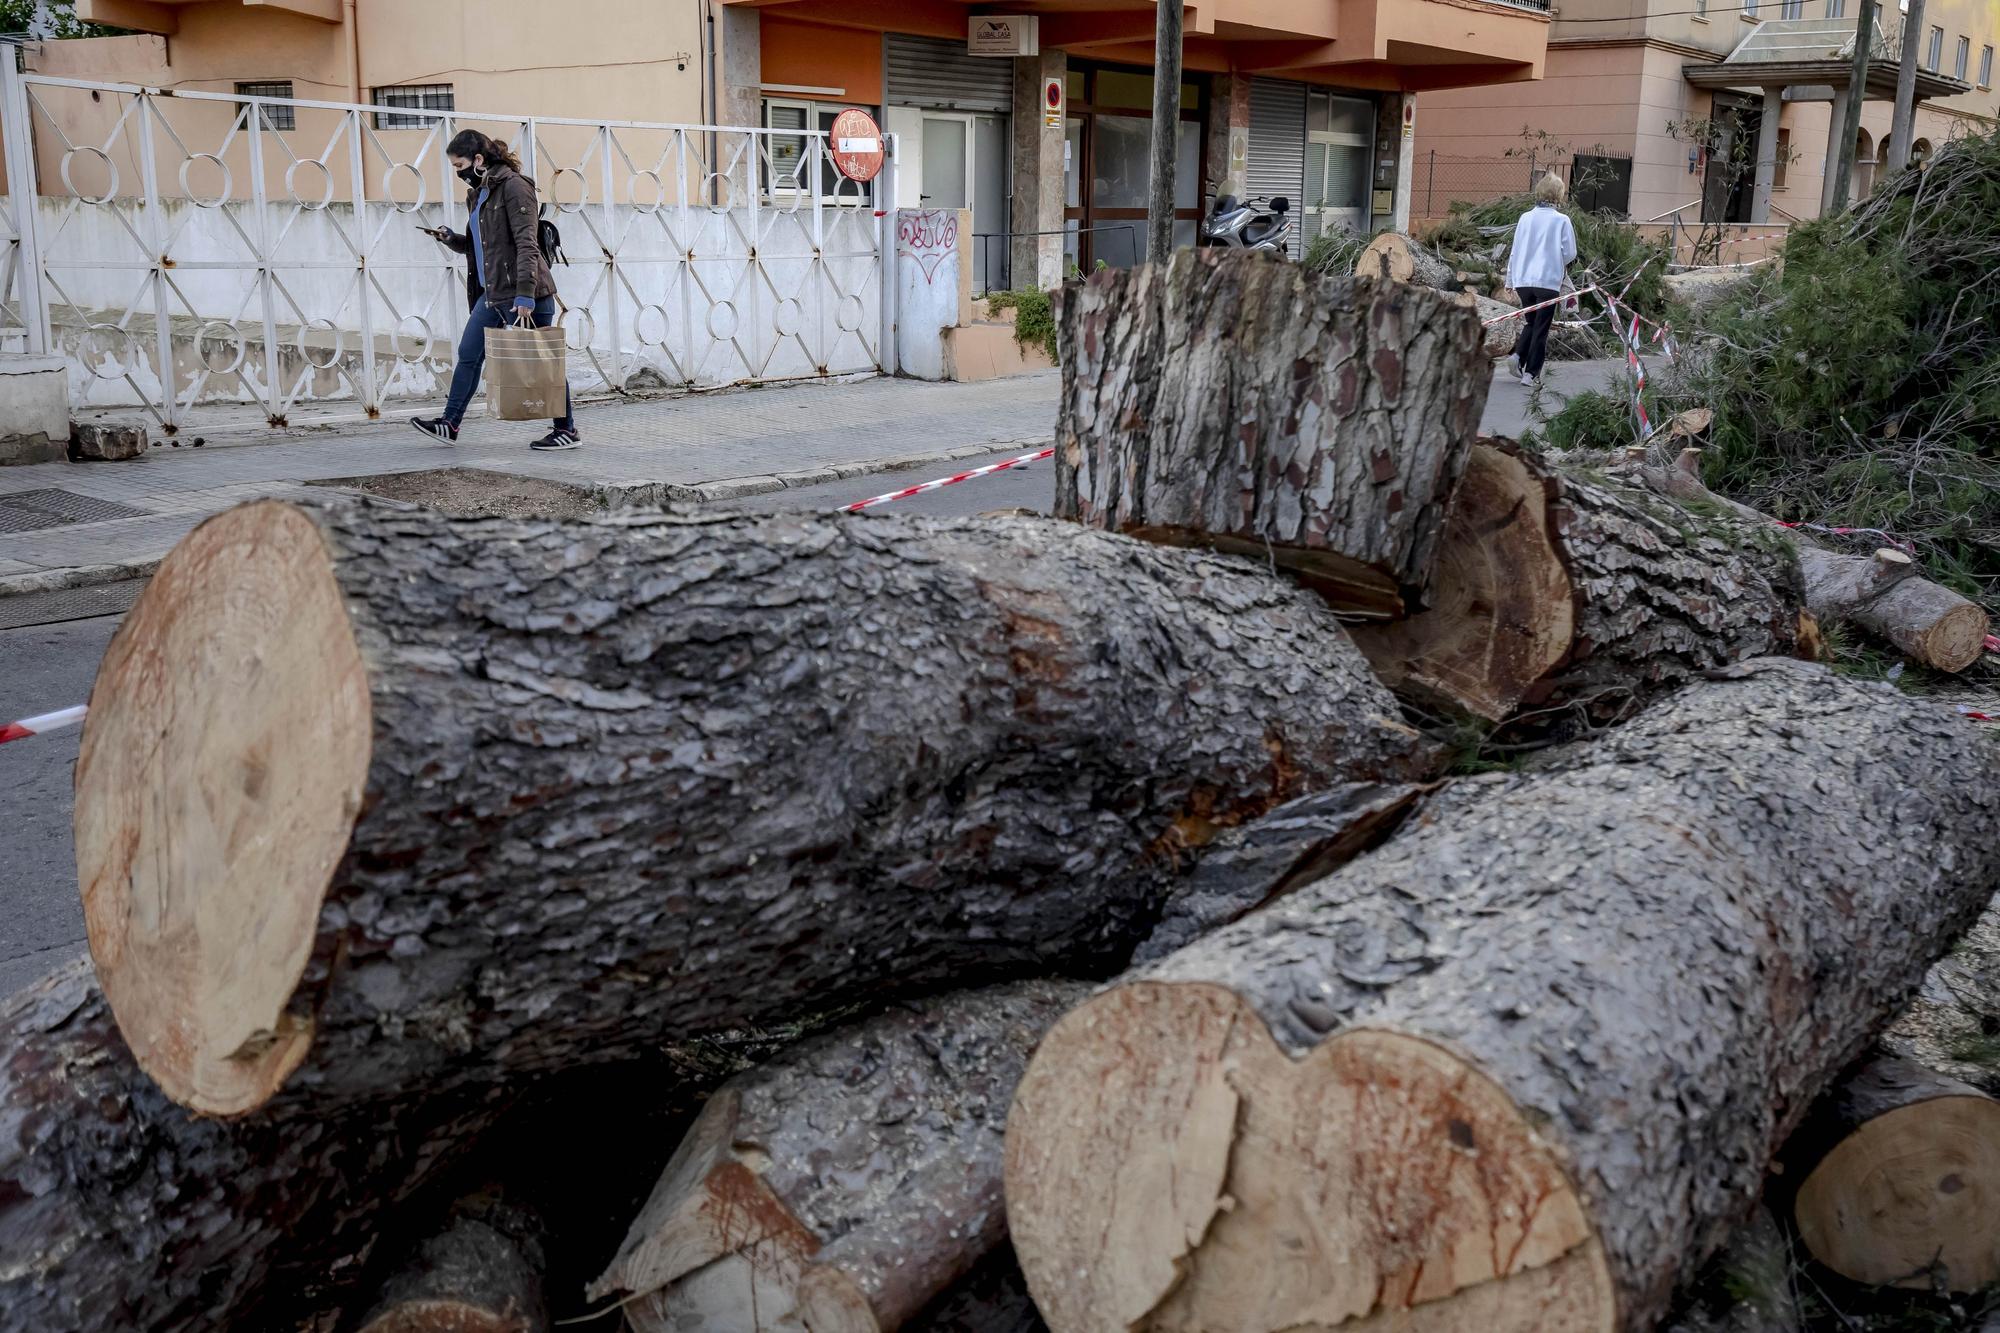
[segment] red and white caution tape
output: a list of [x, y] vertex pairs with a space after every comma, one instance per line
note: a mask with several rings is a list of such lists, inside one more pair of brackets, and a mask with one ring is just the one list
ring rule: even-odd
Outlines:
[[1039, 451], [881, 495], [840, 507], [834, 512], [854, 512], [876, 505], [925, 493], [975, 478], [1024, 465], [1052, 456], [1055, 451], [1052, 446]]
[[1621, 326], [1621, 334], [1626, 346], [1628, 364], [1633, 376], [1632, 403], [1639, 429], [1641, 443], [1651, 438], [1653, 430], [1643, 403], [1643, 392], [1646, 381], [1645, 368], [1640, 353], [1640, 341], [1639, 337], [1640, 317], [1634, 312], [1629, 328]]
[[2000, 717], [1968, 706], [1969, 705], [1956, 705], [1956, 711], [1969, 720], [1989, 723], [2000, 722]]
[[80, 724], [84, 720], [87, 706], [79, 705], [58, 711], [20, 720], [0, 727], [0, 743], [46, 734]]
[[1986, 652], [2000, 654], [2000, 636], [1988, 634], [1984, 640], [1984, 648]]
[[1867, 527], [1830, 526], [1806, 522], [1773, 520], [1778, 526], [1790, 529], [1804, 529], [1837, 536], [1854, 535], [1864, 535], [1874, 537], [1907, 553], [1914, 554], [1917, 548], [1911, 543], [1883, 530]]
[[1504, 314], [1482, 322], [1482, 327], [1487, 327], [1516, 318], [1547, 307], [1572, 302], [1587, 293], [1600, 291], [1597, 285], [1593, 284], [1575, 291], [1564, 293], [1553, 299], [1533, 305], [1511, 310]]

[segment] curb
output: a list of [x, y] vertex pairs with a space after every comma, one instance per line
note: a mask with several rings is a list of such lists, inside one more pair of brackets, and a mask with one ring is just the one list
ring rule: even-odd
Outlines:
[[0, 599], [94, 586], [151, 576], [160, 564], [160, 556], [121, 562], [64, 568], [0, 577]]
[[609, 508], [620, 509], [664, 506], [668, 504], [709, 504], [790, 489], [804, 488], [862, 476], [941, 464], [1048, 443], [1046, 435], [1013, 440], [1002, 440], [785, 473], [755, 475], [686, 485], [670, 483], [605, 483], [593, 489], [596, 496]]

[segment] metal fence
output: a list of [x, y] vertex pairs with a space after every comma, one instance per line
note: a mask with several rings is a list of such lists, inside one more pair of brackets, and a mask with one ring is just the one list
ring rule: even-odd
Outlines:
[[1411, 221], [1437, 221], [1449, 216], [1454, 204], [1476, 205], [1527, 192], [1541, 175], [1553, 169], [1567, 179], [1567, 161], [1546, 162], [1527, 155], [1478, 157], [1443, 155], [1431, 150], [1413, 161]]
[[[367, 412], [442, 392], [465, 311], [464, 262], [422, 232], [430, 226], [466, 226], [463, 193], [444, 152], [454, 132], [468, 126], [513, 143], [562, 234], [569, 265], [555, 269], [579, 388], [700, 386], [893, 369], [882, 280], [891, 233], [875, 210], [873, 190], [833, 173], [825, 133], [496, 115], [160, 90], [22, 74], [0, 59], [0, 117], [8, 190], [0, 205], [0, 345], [57, 352], [69, 359], [76, 406], [140, 406], [171, 433], [209, 404], [258, 404], [273, 423], [297, 422], [326, 403]], [[893, 164], [874, 186], [893, 198]]]

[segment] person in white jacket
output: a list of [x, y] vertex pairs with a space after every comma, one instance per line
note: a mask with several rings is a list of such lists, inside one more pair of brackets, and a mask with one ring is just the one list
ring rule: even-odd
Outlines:
[[[1516, 222], [1509, 261], [1508, 284], [1517, 293], [1523, 309], [1556, 300], [1567, 269], [1579, 252], [1572, 222], [1560, 208], [1567, 191], [1561, 178], [1551, 172], [1535, 185], [1536, 204]], [[1522, 326], [1510, 359], [1510, 368], [1523, 385], [1532, 387], [1541, 374], [1546, 358], [1548, 335], [1558, 308], [1553, 304], [1522, 316]]]

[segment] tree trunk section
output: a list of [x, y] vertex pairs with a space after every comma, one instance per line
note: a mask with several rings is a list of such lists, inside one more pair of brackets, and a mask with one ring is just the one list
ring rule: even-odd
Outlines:
[[582, 524], [453, 519], [373, 502], [248, 505], [204, 523], [170, 555], [108, 649], [92, 697], [77, 775], [78, 866], [99, 979], [137, 1060], [175, 1100], [210, 1114], [242, 1114], [290, 1085], [322, 1111], [490, 1087], [878, 995], [1065, 969], [1115, 971], [1155, 919], [1179, 850], [1304, 792], [1345, 780], [1407, 780], [1433, 761], [1322, 606], [1252, 567], [1042, 521], [934, 521], [806, 515], [647, 518]]
[[1881, 1051], [2000, 1098], [2000, 899], [1996, 899], [1944, 957], [1931, 968], [1914, 998], [1882, 1036]]
[[1460, 285], [1453, 267], [1410, 236], [1384, 231], [1372, 238], [1357, 258], [1354, 269], [1354, 276], [1415, 285], [1438, 290], [1455, 291]]
[[1284, 569], [1343, 609], [1391, 616], [1422, 600], [1451, 497], [1483, 409], [1490, 378], [1476, 318], [1441, 295], [1373, 281], [1320, 279], [1297, 267], [1219, 250], [1185, 250], [1167, 266], [1102, 272], [1068, 289], [1061, 318], [1064, 377], [1057, 430], [1056, 516], [1157, 541], [1240, 553]]
[[1801, 663], [1770, 659], [1718, 673], [1542, 771], [1469, 780], [1448, 790], [1386, 846], [1097, 996], [1052, 1028], [1031, 1062], [1009, 1117], [1006, 1181], [1010, 1228], [1028, 1282], [1052, 1329], [1275, 1330], [1310, 1326], [1536, 1333], [1653, 1328], [1680, 1272], [1703, 1261], [1758, 1195], [1772, 1151], [1983, 903], [2000, 868], [2000, 846], [1986, 835], [2000, 811], [2000, 752], [1944, 710]]
[[337, 1305], [336, 1285], [351, 1280], [390, 1216], [498, 1112], [491, 1104], [425, 1114], [416, 1109], [343, 1119], [323, 1116], [292, 1099], [253, 1118], [229, 1122], [192, 1115], [168, 1101], [131, 1059], [86, 960], [78, 960], [0, 1002], [0, 1268], [0, 1329], [8, 1333], [109, 1333], [295, 1327], [301, 1313]]
[[2000, 1279], [2000, 1102], [1975, 1088], [1904, 1060], [1877, 1056], [1853, 1071], [1825, 1098], [1785, 1152], [1787, 1171], [1806, 1170], [1792, 1207], [1802, 1243], [1821, 1263], [1855, 1282], [1929, 1290], [1976, 1291]]
[[1488, 440], [1475, 447], [1444, 535], [1432, 608], [1398, 624], [1356, 627], [1354, 638], [1386, 685], [1423, 703], [1498, 723], [1526, 709], [1548, 719], [1568, 716], [1589, 725], [1618, 719], [1647, 699], [1715, 668], [1751, 657], [1800, 652], [1805, 631], [1797, 573], [1788, 543], [1772, 528], [1747, 529], [1724, 520], [1699, 520], [1643, 491], [1621, 491], [1561, 472], [1508, 440]]
[[921, 1001], [808, 1041], [720, 1088], [686, 1136], [608, 1271], [589, 1289], [593, 1301], [616, 1295], [638, 1333], [685, 1329], [876, 1331], [898, 1329], [972, 1272], [1005, 1240], [1001, 1138], [1006, 1110], [1031, 1049], [1051, 1024], [1089, 993], [1086, 982], [1035, 981]]
[[358, 1333], [548, 1333], [551, 1327], [544, 1289], [546, 1266], [542, 1226], [531, 1212], [493, 1197], [462, 1200], [443, 1227], [421, 1243], [406, 1265], [384, 1285], [378, 1302], [358, 1326]]

